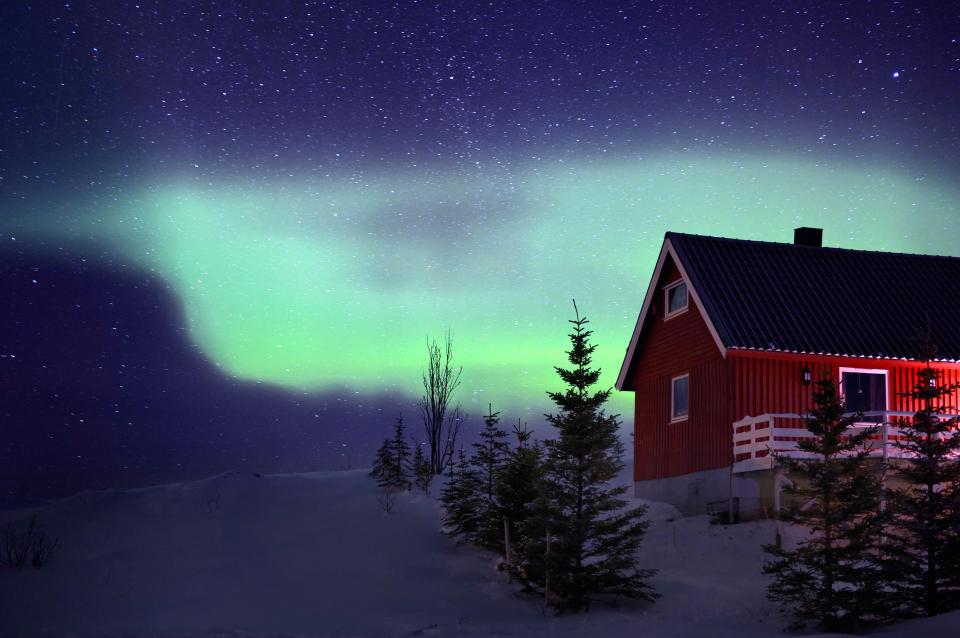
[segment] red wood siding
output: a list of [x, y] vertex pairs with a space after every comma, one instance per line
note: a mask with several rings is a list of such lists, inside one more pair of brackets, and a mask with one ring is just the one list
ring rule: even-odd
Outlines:
[[802, 382], [802, 371], [805, 366], [810, 367], [814, 379], [822, 377], [828, 366], [816, 366], [809, 362], [800, 360], [792, 361], [771, 358], [733, 356], [732, 351], [728, 356], [734, 387], [735, 420], [748, 416], [754, 416], [765, 413], [803, 413], [809, 409], [812, 386], [804, 386]]
[[[812, 385], [808, 388], [802, 384], [802, 371], [805, 366], [811, 369], [813, 379], [830, 378], [839, 383], [841, 367], [884, 370], [888, 371], [888, 410], [913, 412], [920, 407], [907, 396], [917, 381], [917, 371], [924, 367], [923, 363], [872, 359], [765, 353], [747, 353], [730, 350], [728, 356], [734, 387], [734, 407], [735, 419], [767, 413], [783, 413], [802, 414], [812, 407]], [[933, 364], [943, 384], [956, 383], [960, 377], [960, 367], [948, 364]], [[960, 396], [955, 395], [951, 405], [957, 406]]]
[[[920, 409], [920, 403], [906, 396], [913, 388], [917, 381], [917, 372], [924, 366], [916, 364], [908, 366], [902, 364], [891, 368], [889, 375], [890, 393], [890, 401], [894, 410], [913, 411]], [[932, 365], [938, 372], [938, 383], [942, 385], [957, 384], [960, 380], [960, 368]], [[947, 407], [950, 412], [957, 413], [960, 402], [960, 390], [953, 394], [952, 399]]]
[[[922, 363], [854, 358], [729, 350], [727, 358], [723, 358], [692, 298], [687, 313], [664, 322], [662, 288], [680, 277], [668, 258], [651, 311], [638, 344], [633, 375], [624, 386], [635, 391], [634, 479], [640, 481], [680, 475], [727, 466], [732, 462], [732, 423], [740, 418], [767, 413], [803, 414], [811, 409], [813, 387], [802, 384], [803, 367], [811, 368], [813, 380], [828, 377], [839, 382], [841, 367], [888, 370], [888, 410], [913, 412], [920, 407], [907, 396], [916, 382]], [[671, 423], [671, 379], [689, 373], [689, 415], [686, 421]], [[942, 384], [960, 383], [960, 364], [934, 364]], [[804, 427], [801, 420], [783, 419], [776, 422], [779, 427]], [[960, 405], [959, 390], [950, 402], [952, 412]]]
[[[679, 272], [668, 257], [658, 282], [651, 310], [636, 350], [634, 373], [624, 386], [635, 391], [635, 423], [634, 480], [647, 480], [725, 466], [730, 463], [732, 414], [726, 364], [693, 299], [689, 297], [689, 310], [685, 313], [664, 321], [663, 287], [680, 278]], [[671, 378], [689, 372], [689, 415], [686, 421], [671, 424]]]

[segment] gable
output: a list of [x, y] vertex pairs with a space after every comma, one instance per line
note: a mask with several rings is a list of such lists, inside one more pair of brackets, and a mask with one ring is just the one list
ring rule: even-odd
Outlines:
[[[616, 384], [617, 390], [623, 390], [628, 379], [632, 376], [642, 348], [650, 335], [653, 322], [660, 322], [673, 325], [664, 334], [689, 337], [699, 330], [705, 332], [715, 349], [721, 356], [725, 356], [726, 350], [719, 338], [708, 315], [703, 310], [703, 306], [698, 293], [681, 263], [677, 258], [670, 241], [666, 240], [663, 245], [636, 324]], [[687, 285], [688, 307], [686, 312], [670, 319], [664, 319], [666, 301], [664, 297], [664, 288], [680, 280]], [[677, 343], [683, 343], [685, 339], [679, 339]]]

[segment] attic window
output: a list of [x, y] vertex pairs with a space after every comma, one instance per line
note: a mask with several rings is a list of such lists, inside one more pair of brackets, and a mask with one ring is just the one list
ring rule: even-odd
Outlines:
[[681, 280], [665, 287], [665, 306], [666, 310], [664, 318], [669, 319], [684, 312], [688, 309], [688, 295], [686, 283]]

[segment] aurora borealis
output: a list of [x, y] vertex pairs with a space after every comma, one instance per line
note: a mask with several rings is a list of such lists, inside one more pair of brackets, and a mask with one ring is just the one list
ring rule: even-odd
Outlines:
[[[180, 181], [131, 195], [128, 201], [81, 213], [66, 235], [103, 240], [107, 248], [168, 280], [181, 301], [191, 338], [226, 374], [305, 391], [344, 385], [367, 392], [417, 393], [425, 339], [450, 328], [455, 332], [458, 359], [465, 368], [465, 385], [476, 397], [477, 408], [490, 400], [517, 410], [536, 403], [543, 388], [551, 387], [573, 295], [592, 319], [608, 380], [618, 370], [621, 345], [626, 343], [665, 229], [771, 240], [788, 240], [792, 227], [804, 223], [826, 227], [827, 241], [851, 248], [949, 253], [954, 246], [945, 220], [960, 215], [960, 195], [954, 187], [883, 169], [867, 171], [750, 156], [687, 159], [665, 156], [642, 160], [602, 162], [517, 172], [508, 188], [468, 173], [423, 175], [412, 172], [370, 177], [358, 185], [336, 180], [276, 180], [263, 187], [234, 182], [205, 186]], [[57, 226], [37, 229], [39, 237], [57, 237]], [[707, 216], [709, 210], [724, 210], [724, 216]]]
[[[960, 94], [956, 11], [943, 6], [795, 7], [773, 3], [748, 8], [717, 5], [534, 3], [474, 6], [470, 3], [287, 3], [269, 10], [212, 3], [19, 7], [4, 21], [0, 174], [0, 256], [43, 287], [45, 259], [66, 259], [108, 272], [163, 282], [173, 304], [168, 328], [211, 365], [202, 375], [219, 375], [233, 387], [277, 390], [269, 405], [282, 406], [285, 395], [299, 407], [334, 396], [411, 411], [427, 339], [451, 328], [464, 373], [461, 400], [474, 415], [492, 401], [510, 418], [538, 419], [562, 358], [572, 297], [591, 320], [607, 385], [612, 386], [665, 230], [787, 242], [795, 225], [823, 226], [826, 246], [956, 255], [960, 205], [956, 99]], [[7, 292], [8, 320], [20, 326], [17, 305], [36, 330], [0, 342], [2, 373], [12, 380], [11, 360], [30, 361], [51, 328]], [[180, 450], [231, 437], [231, 423], [246, 418], [231, 399]], [[65, 408], [30, 428], [77, 431], [78, 410]], [[153, 432], [163, 421], [133, 406], [115, 419]], [[319, 418], [292, 430], [343, 428]], [[106, 403], [137, 388], [98, 389]], [[60, 379], [57, 396], [89, 392]], [[317, 445], [357, 446], [349, 435]], [[629, 396], [612, 405], [630, 420]], [[16, 392], [43, 393], [17, 377]], [[27, 418], [7, 404], [7, 423]], [[157, 354], [149, 366], [179, 366]]]

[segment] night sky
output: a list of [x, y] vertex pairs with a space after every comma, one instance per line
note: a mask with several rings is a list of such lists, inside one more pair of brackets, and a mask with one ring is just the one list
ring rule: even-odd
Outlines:
[[[960, 137], [960, 10], [954, 3], [822, 2], [527, 2], [294, 3], [188, 2], [8, 3], [0, 21], [0, 491], [52, 495], [88, 488], [197, 477], [238, 466], [270, 471], [362, 466], [401, 410], [412, 424], [426, 339], [451, 328], [464, 382], [459, 396], [474, 419], [491, 401], [509, 419], [540, 421], [563, 354], [572, 297], [592, 321], [605, 385], [612, 386], [665, 230], [786, 242], [799, 224], [825, 228], [825, 245], [958, 256]], [[631, 421], [629, 395], [620, 395], [611, 406]]]

